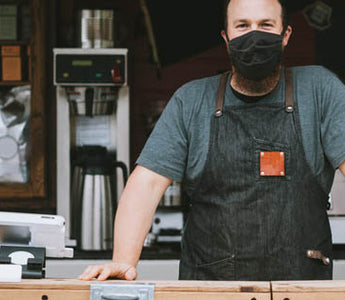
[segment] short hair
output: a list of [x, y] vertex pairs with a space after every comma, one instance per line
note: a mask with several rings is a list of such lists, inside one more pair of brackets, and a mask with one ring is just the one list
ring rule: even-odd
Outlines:
[[[284, 0], [277, 0], [280, 4], [282, 8], [282, 18], [283, 28], [285, 31], [287, 27], [289, 22], [288, 10], [287, 8], [286, 1]], [[231, 0], [225, 0], [224, 3], [223, 13], [224, 15], [224, 28], [226, 31], [228, 24], [228, 20], [227, 11]]]

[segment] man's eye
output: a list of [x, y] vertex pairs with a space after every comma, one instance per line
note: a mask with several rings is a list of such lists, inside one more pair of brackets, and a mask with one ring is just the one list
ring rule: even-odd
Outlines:
[[246, 24], [240, 24], [236, 26], [238, 27], [236, 28], [245, 28], [249, 26]]
[[261, 25], [264, 27], [272, 27], [273, 25], [269, 23], [265, 23]]

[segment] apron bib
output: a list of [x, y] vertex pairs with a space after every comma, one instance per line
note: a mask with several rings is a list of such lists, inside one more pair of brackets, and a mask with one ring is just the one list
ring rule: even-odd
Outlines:
[[223, 73], [218, 94], [215, 112], [211, 119], [210, 142], [205, 166], [199, 178], [192, 188], [186, 183], [185, 192], [190, 200], [191, 208], [184, 231], [180, 268], [180, 279], [189, 280], [295, 280], [332, 279], [332, 269], [331, 252], [332, 246], [330, 228], [326, 209], [328, 196], [307, 164], [301, 138], [301, 132], [297, 106], [293, 99], [292, 74], [288, 68], [285, 75], [285, 101], [271, 104], [257, 102], [238, 105], [223, 106], [226, 85], [229, 81], [229, 75]]

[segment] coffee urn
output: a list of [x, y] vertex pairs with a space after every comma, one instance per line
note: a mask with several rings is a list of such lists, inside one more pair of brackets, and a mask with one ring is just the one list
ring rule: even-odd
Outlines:
[[80, 147], [75, 155], [76, 159], [74, 170], [75, 176], [72, 186], [77, 188], [77, 191], [73, 192], [75, 205], [72, 211], [72, 217], [75, 222], [75, 230], [80, 250], [111, 250], [113, 245], [113, 227], [114, 217], [117, 205], [116, 196], [116, 186], [117, 178], [116, 169], [119, 168], [122, 173], [124, 184], [127, 180], [127, 166], [122, 162], [114, 160], [114, 156], [107, 152], [105, 147], [94, 145]]

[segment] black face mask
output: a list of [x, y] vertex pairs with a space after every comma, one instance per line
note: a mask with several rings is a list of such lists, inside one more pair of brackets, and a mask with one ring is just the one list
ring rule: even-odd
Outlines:
[[239, 73], [245, 78], [251, 80], [258, 81], [267, 77], [274, 73], [274, 72], [281, 61], [283, 52], [282, 47], [282, 41], [283, 37], [282, 35], [261, 31], [251, 31], [251, 32], [235, 38], [229, 42], [229, 54], [231, 62]]

